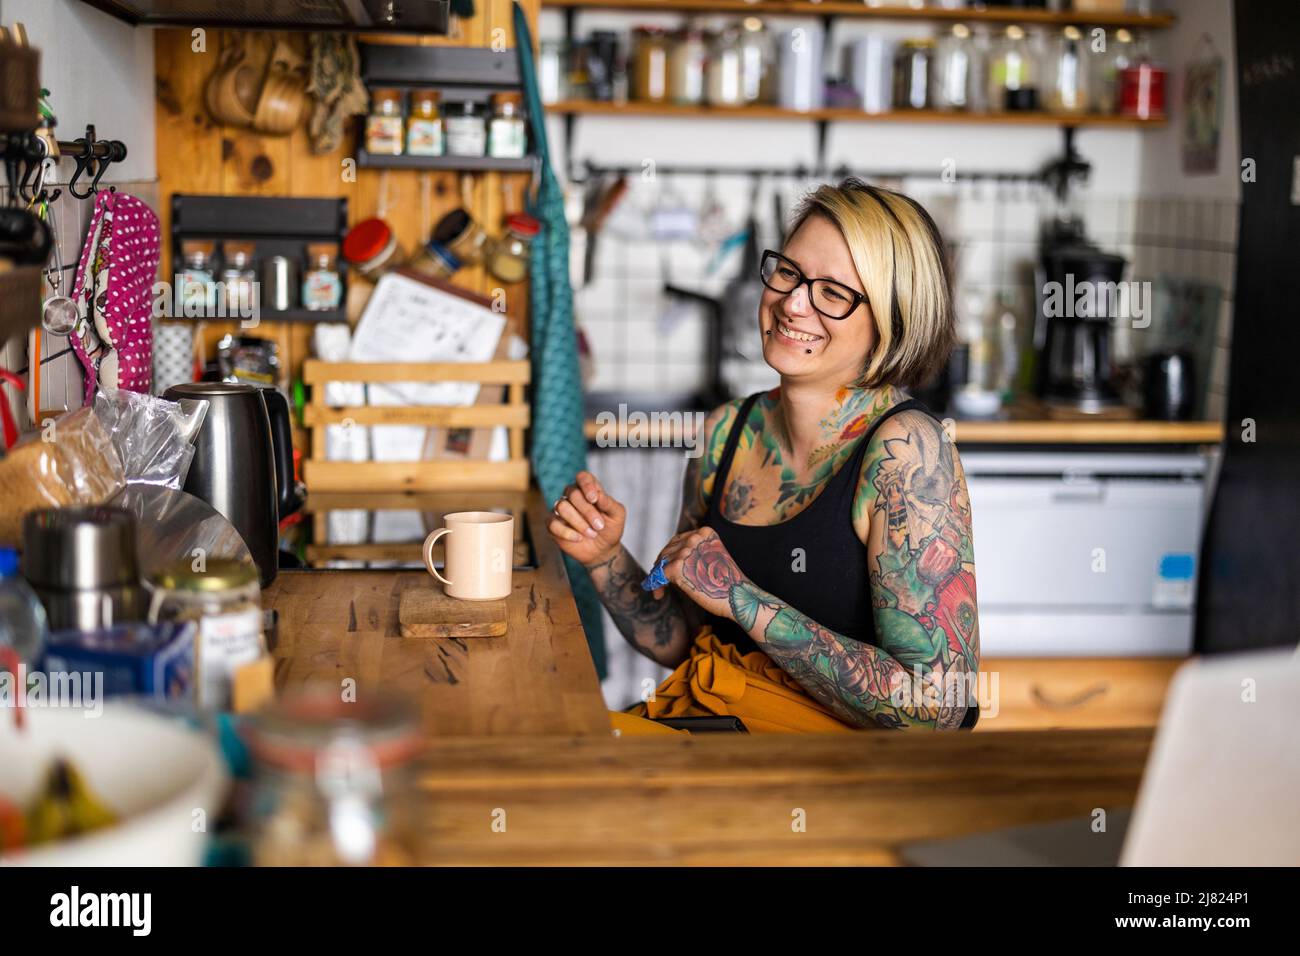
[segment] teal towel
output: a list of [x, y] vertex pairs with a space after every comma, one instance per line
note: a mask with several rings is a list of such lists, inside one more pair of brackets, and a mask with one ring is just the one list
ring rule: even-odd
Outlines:
[[[543, 112], [536, 79], [531, 32], [523, 10], [516, 1], [513, 10], [520, 71], [538, 166], [536, 195], [527, 197], [527, 209], [542, 225], [541, 234], [533, 241], [530, 254], [531, 352], [533, 400], [532, 435], [532, 462], [537, 481], [548, 504], [558, 500], [564, 489], [586, 465], [586, 442], [583, 432], [584, 408], [569, 270], [569, 235], [565, 216], [562, 190], [551, 168]], [[598, 675], [603, 680], [607, 672], [600, 603], [586, 570], [566, 556], [566, 568]]]

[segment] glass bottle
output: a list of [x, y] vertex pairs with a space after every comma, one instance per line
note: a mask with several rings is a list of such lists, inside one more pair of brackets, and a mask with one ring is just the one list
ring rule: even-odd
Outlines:
[[[18, 663], [34, 667], [38, 666], [43, 655], [48, 634], [46, 611], [33, 590], [19, 573], [18, 551], [9, 547], [0, 547], [0, 673], [8, 671], [17, 679], [14, 672]], [[17, 660], [6, 660], [8, 649]]]
[[773, 98], [773, 52], [770, 37], [762, 20], [757, 17], [746, 17], [742, 22], [742, 30], [740, 39], [742, 83], [742, 95], [744, 103], [771, 103]]
[[1032, 111], [1038, 109], [1038, 90], [1034, 56], [1022, 27], [1013, 24], [1008, 26], [993, 50], [989, 70], [989, 106], [991, 111]]
[[337, 309], [340, 305], [342, 288], [340, 275], [337, 266], [337, 246], [332, 243], [314, 243], [307, 246], [309, 268], [303, 273], [302, 292], [303, 307], [309, 311], [329, 311]]
[[403, 147], [402, 92], [395, 89], [376, 89], [371, 96], [371, 112], [367, 118], [365, 139], [367, 152], [378, 155], [401, 155]]
[[569, 98], [568, 79], [568, 48], [566, 42], [559, 40], [543, 40], [540, 45], [540, 52], [538, 64], [538, 80], [541, 103], [548, 105], [565, 100]]
[[1048, 104], [1050, 110], [1069, 113], [1081, 113], [1086, 111], [1088, 106], [1086, 61], [1082, 33], [1079, 28], [1071, 25], [1065, 27], [1055, 40], [1053, 52], [1048, 62], [1052, 71]]
[[707, 48], [703, 31], [692, 27], [677, 33], [670, 59], [669, 98], [672, 102], [682, 105], [697, 105], [703, 102], [705, 90], [705, 66], [707, 58]]
[[490, 123], [488, 137], [488, 152], [490, 156], [498, 158], [523, 158], [527, 151], [526, 125], [522, 115], [523, 96], [519, 93], [509, 92], [494, 94], [492, 98], [494, 112]]
[[444, 146], [442, 119], [439, 109], [440, 92], [432, 90], [420, 90], [411, 95], [411, 108], [406, 125], [406, 151], [408, 155], [423, 156], [439, 156], [443, 154]]
[[464, 101], [459, 107], [449, 111], [445, 118], [446, 144], [446, 155], [473, 157], [482, 157], [486, 152], [486, 126], [483, 115], [473, 101]]
[[973, 46], [970, 29], [964, 24], [957, 23], [938, 41], [935, 52], [932, 76], [931, 100], [934, 108], [941, 110], [964, 110], [969, 108], [969, 93], [972, 83], [972, 58]]

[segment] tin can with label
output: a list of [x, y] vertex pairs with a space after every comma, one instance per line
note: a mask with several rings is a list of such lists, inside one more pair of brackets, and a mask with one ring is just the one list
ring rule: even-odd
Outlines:
[[194, 654], [196, 702], [200, 707], [216, 710], [229, 710], [231, 705], [231, 687], [236, 670], [266, 654], [257, 568], [251, 563], [228, 558], [195, 556], [172, 563], [153, 574], [148, 582], [151, 593], [149, 620], [152, 624], [169, 621], [194, 621], [197, 625]]

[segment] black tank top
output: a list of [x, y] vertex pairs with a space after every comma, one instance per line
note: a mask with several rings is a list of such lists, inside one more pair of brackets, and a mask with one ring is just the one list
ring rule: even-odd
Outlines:
[[[858, 440], [852, 455], [838, 470], [814, 500], [790, 519], [776, 524], [759, 526], [739, 524], [722, 516], [720, 500], [741, 433], [754, 404], [763, 392], [747, 397], [726, 441], [704, 523], [714, 529], [742, 572], [757, 585], [836, 634], [867, 644], [876, 644], [867, 562], [867, 550], [853, 528], [852, 506], [865, 453], [877, 428], [890, 416], [915, 408], [929, 414], [922, 402], [907, 399], [884, 412]], [[733, 620], [708, 614], [707, 619], [720, 639], [747, 653], [759, 647]]]

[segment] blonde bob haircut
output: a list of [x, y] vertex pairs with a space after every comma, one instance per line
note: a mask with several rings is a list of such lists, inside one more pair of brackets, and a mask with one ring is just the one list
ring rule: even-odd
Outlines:
[[875, 349], [865, 358], [861, 387], [876, 387], [887, 384], [907, 388], [923, 385], [932, 380], [948, 360], [955, 337], [950, 275], [938, 227], [920, 204], [901, 193], [875, 187], [851, 177], [836, 185], [824, 184], [804, 197], [797, 208], [789, 236], [811, 215], [822, 215], [837, 226], [847, 242], [858, 275], [868, 298], [878, 338]]

